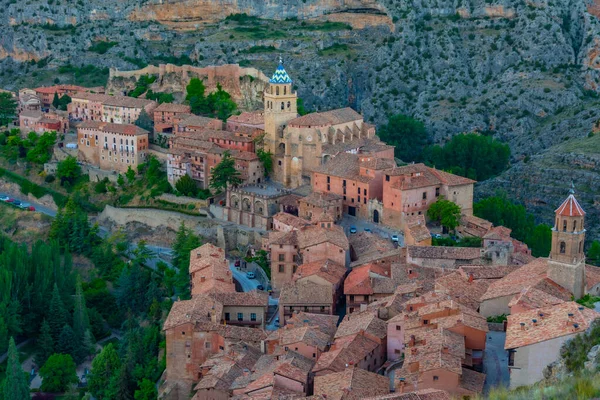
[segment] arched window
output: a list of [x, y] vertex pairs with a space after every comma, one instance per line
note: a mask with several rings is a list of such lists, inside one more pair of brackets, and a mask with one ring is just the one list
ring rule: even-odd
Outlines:
[[286, 95], [287, 93], [287, 88], [285, 85], [283, 89], [283, 94]]
[[566, 250], [566, 246], [565, 242], [560, 242], [560, 254], [565, 254]]
[[277, 85], [276, 90], [276, 95], [279, 95], [279, 88]]
[[564, 220], [563, 221], [563, 232], [566, 232], [567, 230], [567, 223], [566, 219]]
[[281, 110], [284, 110], [285, 108], [285, 104], [283, 101], [281, 104]]
[[581, 240], [579, 243], [579, 253], [582, 253], [582, 247], [583, 243]]
[[577, 229], [577, 220], [574, 220], [573, 225], [573, 231], [575, 232]]
[[557, 217], [556, 221], [556, 225], [555, 226], [558, 231], [559, 227], [559, 220]]
[[291, 102], [289, 100], [287, 103], [287, 107], [289, 110], [291, 106]]

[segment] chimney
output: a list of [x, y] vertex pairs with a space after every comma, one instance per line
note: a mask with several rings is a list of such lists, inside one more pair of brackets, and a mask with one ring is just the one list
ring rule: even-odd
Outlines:
[[543, 312], [539, 312], [538, 315], [540, 319], [543, 319], [544, 317], [544, 313]]
[[521, 330], [525, 330], [525, 323], [523, 322], [520, 323], [521, 329]]
[[205, 278], [203, 275], [200, 279], [200, 282], [205, 282]]
[[468, 281], [469, 283], [473, 283], [474, 279], [474, 277], [473, 273], [469, 273], [469, 277]]
[[390, 373], [392, 374], [388, 375], [389, 381], [389, 389], [390, 393], [394, 393], [395, 391], [395, 373]]
[[578, 330], [579, 329], [579, 325], [578, 323], [574, 323], [573, 326], [574, 330]]

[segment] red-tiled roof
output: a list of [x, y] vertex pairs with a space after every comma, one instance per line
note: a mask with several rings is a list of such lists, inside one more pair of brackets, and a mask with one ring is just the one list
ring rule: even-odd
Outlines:
[[[532, 310], [510, 315], [508, 317], [507, 331], [505, 345], [505, 349], [513, 349], [573, 334], [585, 332], [592, 322], [600, 318], [600, 314], [593, 310], [579, 305], [575, 302], [571, 301], [552, 306]], [[532, 322], [535, 318], [536, 322]]]
[[324, 375], [315, 377], [315, 395], [325, 396], [329, 400], [361, 400], [369, 396], [377, 395], [381, 395], [389, 393], [389, 378], [358, 368], [348, 368], [341, 372]]
[[343, 265], [339, 264], [334, 261], [327, 259], [299, 265], [294, 280], [305, 278], [315, 275], [324, 279], [333, 284], [337, 284], [340, 283], [347, 271]]
[[184, 113], [189, 113], [191, 109], [189, 105], [180, 104], [168, 103], [163, 103], [158, 105], [159, 106], [154, 109], [154, 112], [163, 112]]
[[567, 198], [555, 211], [556, 215], [567, 216], [585, 216], [585, 212], [580, 205], [572, 193]]
[[351, 108], [343, 108], [320, 113], [312, 113], [293, 119], [287, 123], [288, 125], [297, 126], [318, 126], [337, 125], [355, 121], [362, 121], [363, 117]]

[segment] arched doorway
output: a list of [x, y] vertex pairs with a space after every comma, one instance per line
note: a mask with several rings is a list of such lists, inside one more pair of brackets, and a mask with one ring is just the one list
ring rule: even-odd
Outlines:
[[379, 212], [378, 210], [374, 210], [373, 215], [373, 222], [375, 223], [379, 223]]

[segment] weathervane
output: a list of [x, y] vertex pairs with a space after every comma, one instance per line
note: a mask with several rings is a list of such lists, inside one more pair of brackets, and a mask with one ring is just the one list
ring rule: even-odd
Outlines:
[[569, 192], [572, 196], [575, 192], [575, 189], [573, 179], [571, 182], [571, 187], [569, 191]]

